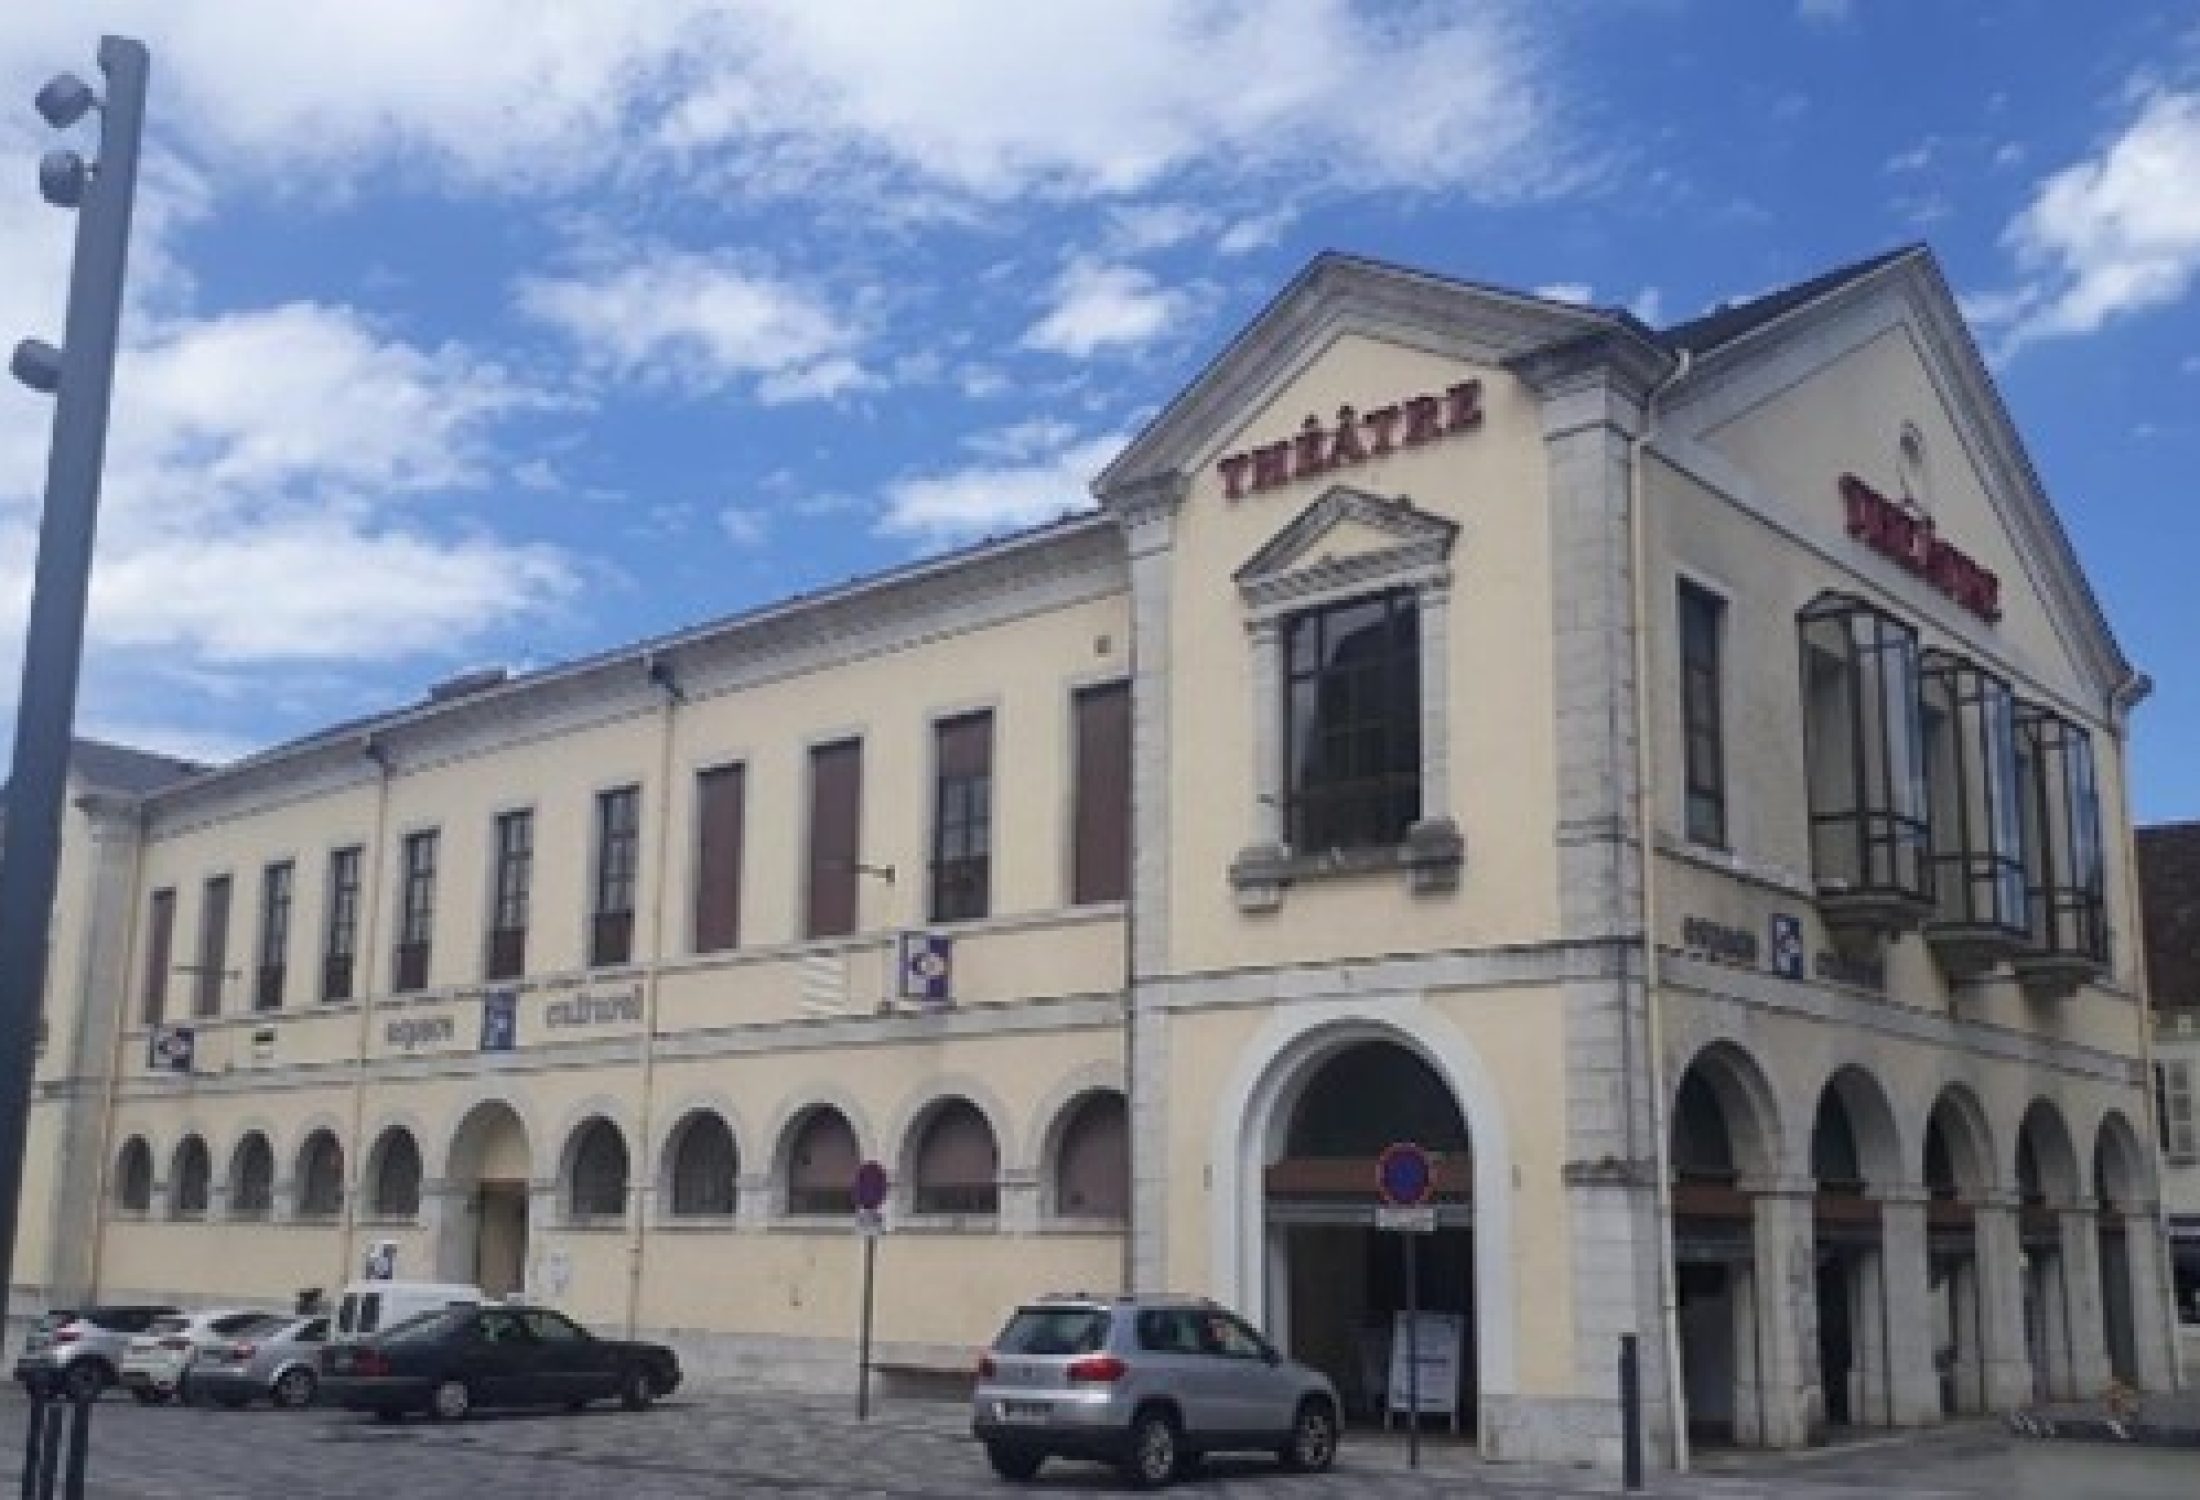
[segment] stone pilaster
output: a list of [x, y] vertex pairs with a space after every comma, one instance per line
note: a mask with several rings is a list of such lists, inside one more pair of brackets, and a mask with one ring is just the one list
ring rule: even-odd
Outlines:
[[1771, 1448], [1805, 1446], [1825, 1427], [1825, 1403], [1820, 1381], [1816, 1301], [1815, 1234], [1812, 1216], [1814, 1184], [1805, 1179], [1782, 1178], [1741, 1184], [1754, 1198], [1754, 1283], [1760, 1356], [1759, 1374], [1764, 1444]]
[[[1942, 1416], [1935, 1356], [1928, 1245], [1927, 1194], [1923, 1187], [1906, 1186], [1881, 1193], [1882, 1241], [1879, 1270], [1880, 1290], [1885, 1300], [1887, 1349], [1881, 1379], [1891, 1384], [1891, 1409], [1895, 1426], [1936, 1423]], [[1886, 1408], [1884, 1394], [1875, 1412]]]
[[2108, 1386], [2110, 1372], [2102, 1298], [2098, 1214], [2090, 1204], [2064, 1205], [2059, 1214], [2064, 1299], [2067, 1320], [2068, 1394], [2073, 1400], [2098, 1398]]
[[1991, 1409], [2004, 1412], [2027, 1404], [2034, 1399], [2034, 1374], [2026, 1334], [2024, 1259], [2021, 1251], [2017, 1204], [2013, 1197], [1998, 1196], [1975, 1207], [1974, 1218], [1983, 1323], [1980, 1346], [1986, 1365], [1987, 1398]]
[[2126, 1262], [2129, 1273], [2137, 1383], [2144, 1392], [2168, 1392], [2177, 1388], [2179, 1367], [2174, 1309], [2170, 1306], [2170, 1285], [2164, 1277], [2169, 1262], [2164, 1252], [2163, 1227], [2156, 1205], [2148, 1204], [2126, 1209]]

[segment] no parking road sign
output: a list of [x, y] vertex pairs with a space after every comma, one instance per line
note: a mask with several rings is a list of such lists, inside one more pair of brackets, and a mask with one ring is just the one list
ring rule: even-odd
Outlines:
[[1434, 1163], [1425, 1149], [1413, 1142], [1397, 1142], [1386, 1147], [1377, 1159], [1377, 1185], [1380, 1201], [1376, 1211], [1377, 1228], [1421, 1234], [1435, 1231], [1437, 1213], [1431, 1200], [1434, 1190]]

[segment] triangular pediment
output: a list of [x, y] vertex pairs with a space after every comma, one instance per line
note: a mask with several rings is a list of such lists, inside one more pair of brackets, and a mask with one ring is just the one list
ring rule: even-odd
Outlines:
[[1279, 531], [1233, 575], [1248, 605], [1283, 604], [1391, 582], [1417, 581], [1445, 565], [1458, 531], [1457, 523], [1420, 509], [1403, 497], [1389, 498], [1341, 484], [1330, 489]]
[[1333, 253], [1319, 256], [1257, 316], [1104, 470], [1092, 487], [1105, 504], [1123, 504], [1182, 483], [1206, 455], [1236, 432], [1250, 414], [1265, 408], [1290, 381], [1340, 340], [1355, 335], [1476, 365], [1497, 366], [1538, 349], [1620, 325], [1625, 316]]

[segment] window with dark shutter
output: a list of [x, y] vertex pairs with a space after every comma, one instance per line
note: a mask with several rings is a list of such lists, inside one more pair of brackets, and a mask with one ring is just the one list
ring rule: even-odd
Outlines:
[[289, 861], [267, 865], [263, 873], [263, 892], [261, 922], [261, 940], [255, 991], [255, 1008], [262, 1010], [280, 1009], [283, 1001], [286, 976], [294, 867]]
[[194, 1015], [203, 1018], [220, 1014], [224, 976], [231, 884], [229, 876], [218, 876], [205, 881], [201, 917], [201, 928], [197, 962], [195, 966]]
[[1705, 590], [1683, 580], [1678, 587], [1686, 835], [1691, 841], [1724, 849], [1727, 837], [1722, 701], [1722, 634], [1725, 602]]
[[176, 900], [176, 893], [172, 888], [152, 892], [150, 907], [146, 965], [142, 995], [142, 1020], [149, 1025], [158, 1025], [164, 1017], [167, 986], [171, 963]]
[[438, 836], [432, 829], [407, 835], [403, 844], [401, 920], [393, 988], [400, 993], [427, 987], [432, 943]]
[[1077, 904], [1122, 900], [1127, 895], [1130, 839], [1131, 692], [1127, 681], [1083, 689], [1074, 695], [1075, 744], [1072, 873], [1072, 903]]
[[989, 912], [992, 833], [992, 755], [993, 719], [990, 712], [979, 712], [944, 721], [936, 725], [936, 767], [931, 872], [931, 914], [934, 922], [983, 918]]
[[600, 793], [597, 799], [597, 864], [591, 952], [591, 966], [601, 967], [625, 964], [631, 959], [638, 863], [639, 788], [631, 786]]
[[322, 990], [324, 1001], [348, 1000], [353, 993], [361, 884], [362, 850], [356, 846], [333, 851], [330, 858], [327, 931]]
[[811, 752], [810, 858], [806, 907], [806, 933], [810, 938], [843, 935], [856, 931], [862, 767], [862, 741], [848, 740], [814, 747]]
[[495, 876], [492, 918], [485, 963], [485, 976], [491, 980], [517, 977], [525, 972], [527, 935], [530, 920], [533, 817], [531, 811], [521, 810], [501, 814], [494, 821]]
[[696, 783], [698, 849], [694, 920], [694, 950], [699, 953], [721, 951], [738, 946], [745, 805], [745, 768], [738, 764], [707, 769], [698, 773]]

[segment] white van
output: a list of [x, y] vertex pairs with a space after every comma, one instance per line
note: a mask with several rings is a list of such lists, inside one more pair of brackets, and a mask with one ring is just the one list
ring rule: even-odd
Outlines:
[[350, 1283], [343, 1289], [335, 1316], [335, 1339], [362, 1339], [419, 1315], [455, 1306], [478, 1306], [486, 1300], [480, 1288], [469, 1284], [374, 1280]]

